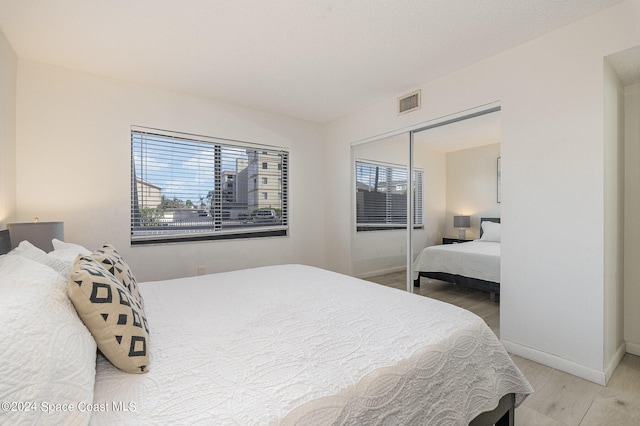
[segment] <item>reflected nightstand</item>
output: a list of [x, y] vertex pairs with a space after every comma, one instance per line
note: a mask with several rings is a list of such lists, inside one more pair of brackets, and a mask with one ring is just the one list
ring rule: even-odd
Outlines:
[[442, 239], [442, 244], [451, 244], [462, 243], [471, 241], [473, 240], [467, 239], [462, 240], [455, 238], [446, 238], [446, 237]]

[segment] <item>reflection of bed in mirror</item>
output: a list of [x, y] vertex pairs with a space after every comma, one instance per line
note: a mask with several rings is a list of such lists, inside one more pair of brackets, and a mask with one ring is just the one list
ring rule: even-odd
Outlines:
[[416, 259], [414, 266], [414, 286], [420, 286], [420, 278], [424, 277], [453, 283], [460, 286], [489, 292], [492, 300], [496, 300], [500, 293], [500, 218], [481, 218], [480, 236], [478, 240], [463, 243], [431, 246], [423, 249]]

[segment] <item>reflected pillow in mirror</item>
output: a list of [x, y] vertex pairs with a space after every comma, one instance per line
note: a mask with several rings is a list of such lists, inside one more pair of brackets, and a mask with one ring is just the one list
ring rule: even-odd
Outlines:
[[501, 242], [501, 225], [502, 224], [488, 221], [483, 221], [481, 225], [483, 233], [479, 241], [492, 242]]

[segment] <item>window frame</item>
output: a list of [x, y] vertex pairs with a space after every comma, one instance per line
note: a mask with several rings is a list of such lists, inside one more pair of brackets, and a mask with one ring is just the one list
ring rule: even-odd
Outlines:
[[[131, 246], [142, 245], [253, 238], [289, 236], [289, 164], [290, 152], [288, 148], [235, 140], [135, 126], [131, 126], [131, 141], [130, 237]], [[207, 223], [196, 227], [176, 224], [176, 219], [166, 220], [164, 201], [175, 195], [168, 193], [168, 197], [161, 196], [162, 203], [155, 208], [158, 212], [162, 211], [163, 222], [154, 229], [141, 219], [145, 206], [138, 195], [143, 181], [147, 185], [157, 185], [150, 180], [146, 182], [142, 166], [153, 162], [154, 149], [159, 150], [182, 143], [194, 146], [185, 151], [183, 159], [200, 159], [196, 151], [200, 148], [215, 152], [215, 161], [210, 163], [206, 173], [214, 175], [213, 188], [198, 185], [194, 188], [200, 191], [208, 189], [211, 194], [211, 202], [207, 207], [207, 220], [201, 220]], [[224, 169], [234, 157], [227, 152], [240, 153], [246, 151], [246, 165], [242, 172], [246, 171], [246, 215], [237, 213], [243, 204], [234, 211], [247, 220], [234, 220], [232, 224], [229, 219], [231, 206], [225, 184], [228, 174], [233, 172], [233, 185], [237, 187], [240, 174], [237, 164], [235, 172]], [[257, 185], [261, 173], [277, 173], [280, 178], [278, 187], [273, 190], [283, 193], [282, 199], [276, 201], [276, 208], [272, 205], [261, 207], [261, 189]], [[253, 211], [266, 208], [275, 209], [279, 214], [277, 223], [261, 223], [251, 221], [250, 206], [256, 207]], [[263, 169], [265, 155], [270, 162], [278, 162], [278, 171], [271, 167]], [[250, 175], [249, 163], [256, 161], [255, 175]], [[176, 171], [185, 169], [174, 165], [168, 169]], [[257, 184], [251, 189], [251, 180]], [[145, 140], [148, 146], [141, 148]], [[186, 157], [193, 154], [197, 157]]]

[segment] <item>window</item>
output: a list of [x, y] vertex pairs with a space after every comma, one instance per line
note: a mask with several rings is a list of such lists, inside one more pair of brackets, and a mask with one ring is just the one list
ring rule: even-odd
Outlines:
[[[407, 169], [403, 166], [378, 163], [358, 160], [356, 164], [356, 211], [357, 231], [365, 231], [389, 229], [406, 229], [407, 217]], [[414, 226], [423, 226], [423, 170], [414, 169], [413, 190], [413, 214]]]
[[[131, 132], [132, 167], [131, 186], [131, 241], [133, 245], [142, 244], [288, 235], [288, 151], [280, 148], [235, 141], [134, 127]], [[257, 182], [265, 179], [281, 184], [268, 189], [283, 193], [282, 200], [264, 199], [265, 192], [258, 192]], [[275, 212], [277, 220], [267, 222], [254, 220], [255, 212], [261, 209], [269, 209]]]
[[267, 177], [263, 177], [262, 182], [262, 183], [266, 185], [267, 183], [268, 185], [268, 179]]

